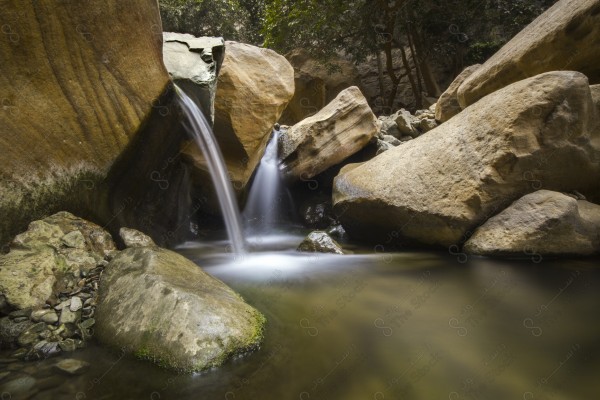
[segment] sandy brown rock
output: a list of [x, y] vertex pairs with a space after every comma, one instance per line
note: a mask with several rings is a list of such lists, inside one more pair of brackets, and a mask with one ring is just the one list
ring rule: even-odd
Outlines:
[[546, 255], [589, 255], [600, 252], [600, 206], [553, 191], [541, 190], [522, 197], [504, 210], [484, 223], [465, 244], [464, 251], [470, 254], [508, 256], [525, 256], [533, 254]]
[[[284, 57], [271, 50], [236, 42], [226, 41], [225, 46], [225, 55], [217, 83], [214, 131], [224, 156], [234, 186], [238, 191], [243, 189], [261, 158], [273, 126], [278, 120], [294, 93], [294, 72], [292, 67]], [[206, 181], [208, 177], [205, 162], [197, 147], [185, 144], [181, 150], [194, 163], [199, 180]]]
[[337, 164], [363, 148], [377, 133], [379, 128], [377, 119], [371, 110], [366, 100], [358, 87], [351, 87], [341, 92], [337, 97], [317, 114], [304, 120], [290, 128], [282, 137], [282, 146], [281, 157], [285, 166], [284, 173], [289, 179], [310, 179], [330, 167]]
[[348, 234], [373, 241], [394, 239], [446, 246], [466, 240], [473, 229], [523, 195], [542, 188], [561, 191], [577, 190], [585, 194], [597, 188], [600, 171], [600, 132], [594, 129], [598, 121], [594, 112], [587, 78], [579, 72], [550, 72], [518, 82], [488, 96], [430, 132], [378, 156], [374, 159], [336, 177], [334, 185], [334, 208]]
[[92, 187], [104, 178], [109, 168], [134, 136], [152, 109], [153, 103], [168, 84], [168, 76], [162, 62], [161, 48], [162, 32], [157, 2], [153, 0], [134, 0], [125, 2], [118, 0], [94, 2], [22, 0], [2, 3], [3, 24], [7, 33], [0, 42], [0, 80], [2, 108], [0, 115], [0, 151], [2, 158], [0, 169], [0, 213], [4, 216], [0, 225], [0, 241], [5, 241], [32, 220], [56, 209], [78, 195], [77, 191]]
[[600, 83], [600, 46], [597, 41], [600, 36], [600, 0], [561, 0], [541, 15], [510, 41], [488, 60], [459, 87], [458, 94], [459, 102], [463, 108], [472, 104], [486, 95], [517, 81], [545, 72], [563, 70], [579, 71], [587, 75], [591, 83]]
[[462, 83], [481, 67], [481, 64], [475, 64], [464, 69], [455, 79], [444, 93], [439, 98], [435, 108], [435, 119], [440, 122], [445, 122], [460, 112], [462, 108], [459, 103], [457, 95], [458, 90]]

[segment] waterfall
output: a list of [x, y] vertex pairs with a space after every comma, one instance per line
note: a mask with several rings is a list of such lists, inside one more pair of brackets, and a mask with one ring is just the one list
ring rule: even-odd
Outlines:
[[197, 105], [180, 88], [175, 85], [181, 107], [188, 120], [187, 129], [199, 147], [207, 162], [208, 167], [216, 192], [233, 252], [237, 254], [241, 254], [245, 252], [245, 243], [242, 231], [241, 219], [237, 203], [224, 160], [211, 128], [204, 115]]
[[249, 228], [250, 233], [271, 233], [277, 220], [281, 215], [281, 204], [282, 178], [280, 170], [280, 164], [278, 156], [278, 143], [280, 134], [280, 130], [274, 130], [273, 134], [265, 150], [265, 152], [258, 167], [249, 193], [247, 202], [243, 214]]

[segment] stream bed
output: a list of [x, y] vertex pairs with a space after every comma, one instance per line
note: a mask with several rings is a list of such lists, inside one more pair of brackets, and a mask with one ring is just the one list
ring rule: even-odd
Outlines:
[[600, 386], [597, 375], [600, 366], [600, 279], [599, 260], [547, 260], [534, 256], [522, 260], [504, 261], [428, 252], [379, 253], [361, 254], [360, 248], [352, 255], [301, 254], [291, 250], [303, 238], [294, 235], [261, 240], [262, 251], [234, 258], [213, 248], [189, 243], [177, 250], [204, 267], [206, 271], [227, 283], [267, 317], [265, 340], [259, 350], [230, 361], [220, 368], [193, 375], [180, 375], [93, 344], [66, 357], [91, 362], [91, 369], [79, 376], [59, 376], [50, 368], [63, 356], [37, 362], [17, 363], [0, 360], [0, 371], [10, 371], [11, 378], [0, 379], [0, 389], [8, 380], [20, 376], [32, 376], [36, 382], [20, 396], [1, 389], [2, 400], [23, 398], [42, 399], [300, 399], [386, 400], [391, 399], [524, 399], [596, 399]]

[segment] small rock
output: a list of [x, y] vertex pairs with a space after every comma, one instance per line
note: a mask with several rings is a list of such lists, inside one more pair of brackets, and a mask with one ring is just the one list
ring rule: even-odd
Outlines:
[[13, 319], [13, 321], [16, 323], [23, 322], [29, 320], [29, 318], [27, 317], [18, 317]]
[[76, 230], [69, 233], [62, 237], [61, 241], [65, 246], [73, 248], [81, 249], [85, 249], [85, 239], [82, 233]]
[[71, 312], [75, 312], [79, 310], [83, 307], [83, 304], [80, 297], [75, 296], [71, 298], [70, 308], [69, 306], [69, 308]]
[[328, 234], [333, 237], [337, 237], [338, 239], [342, 239], [346, 237], [346, 235], [347, 235], [345, 230], [341, 224], [337, 223], [337, 224], [330, 226], [328, 230], [327, 231]]
[[66, 307], [70, 306], [71, 300], [70, 298], [64, 301], [63, 301], [53, 308], [56, 310], [59, 311]]
[[85, 320], [80, 324], [80, 327], [84, 329], [88, 329], [92, 327], [95, 323], [95, 319], [94, 318], [90, 318]]
[[384, 135], [383, 140], [385, 142], [390, 144], [395, 147], [403, 143], [395, 137], [393, 136], [388, 135]]
[[419, 132], [413, 127], [412, 122], [413, 118], [409, 111], [402, 109], [395, 114], [395, 121], [402, 135], [407, 135], [415, 138], [419, 136]]
[[384, 152], [393, 148], [395, 146], [393, 146], [389, 143], [378, 139], [377, 142], [377, 148], [376, 155], [378, 155]]
[[10, 375], [10, 372], [8, 371], [4, 372], [0, 372], [0, 381], [9, 375]]
[[11, 354], [11, 357], [13, 357], [17, 359], [22, 359], [27, 356], [28, 350], [29, 349], [23, 348], [19, 348]]
[[297, 251], [310, 252], [330, 253], [339, 254], [344, 254], [339, 244], [332, 239], [326, 232], [318, 231], [312, 231], [304, 240], [298, 247]]
[[32, 357], [34, 354], [36, 358], [40, 358], [42, 359], [54, 356], [61, 352], [60, 346], [59, 348], [58, 342], [51, 342], [43, 340], [36, 344], [33, 348], [33, 352]]
[[25, 317], [29, 318], [32, 312], [32, 309], [30, 308], [27, 309], [17, 310], [10, 313], [9, 316], [12, 319], [18, 318]]
[[55, 364], [54, 367], [57, 371], [65, 373], [71, 375], [78, 375], [83, 373], [89, 368], [90, 364], [84, 361], [79, 360], [75, 359], [64, 359]]
[[435, 119], [430, 118], [426, 118], [421, 120], [419, 127], [423, 132], [427, 132], [437, 127], [438, 125]]
[[37, 322], [41, 321], [47, 324], [53, 324], [57, 322], [58, 321], [58, 317], [55, 311], [51, 309], [40, 309], [42, 310], [37, 310], [33, 311], [31, 315], [31, 319], [35, 322]]
[[72, 323], [74, 324], [78, 322], [81, 318], [81, 311], [79, 310], [74, 312], [69, 308], [64, 308], [62, 309], [59, 321], [60, 324], [67, 324]]
[[119, 234], [124, 243], [127, 248], [142, 247], [156, 247], [154, 241], [148, 236], [141, 232], [134, 229], [124, 227], [120, 229]]
[[77, 345], [74, 339], [68, 338], [64, 340], [58, 343], [58, 344], [62, 351], [66, 352], [70, 352], [75, 350], [77, 349]]
[[32, 344], [38, 340], [39, 334], [46, 330], [46, 323], [40, 322], [25, 330], [19, 335], [18, 340], [18, 344], [22, 347], [26, 347]]

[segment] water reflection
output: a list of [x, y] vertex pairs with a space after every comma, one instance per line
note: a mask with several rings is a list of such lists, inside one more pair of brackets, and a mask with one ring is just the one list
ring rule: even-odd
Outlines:
[[[337, 256], [327, 255], [302, 255], [290, 250], [268, 251], [268, 246], [287, 241], [288, 250], [299, 237], [273, 239], [263, 252], [235, 259], [189, 243], [179, 250], [242, 294], [246, 300], [264, 313], [268, 319], [265, 342], [259, 351], [228, 363], [221, 368], [190, 377], [173, 374], [142, 362], [125, 358], [112, 365], [119, 355], [94, 347], [77, 354], [94, 361], [94, 369], [86, 376], [70, 380], [51, 398], [71, 398], [79, 391], [85, 391], [86, 398], [195, 399], [345, 399], [349, 400], [426, 399], [592, 399], [597, 393], [596, 373], [600, 367], [599, 348], [600, 325], [596, 322], [600, 306], [600, 274], [595, 268], [599, 261], [545, 261], [540, 264], [473, 259], [464, 264], [444, 254], [418, 253]], [[100, 382], [88, 390], [90, 380], [100, 376]]]

